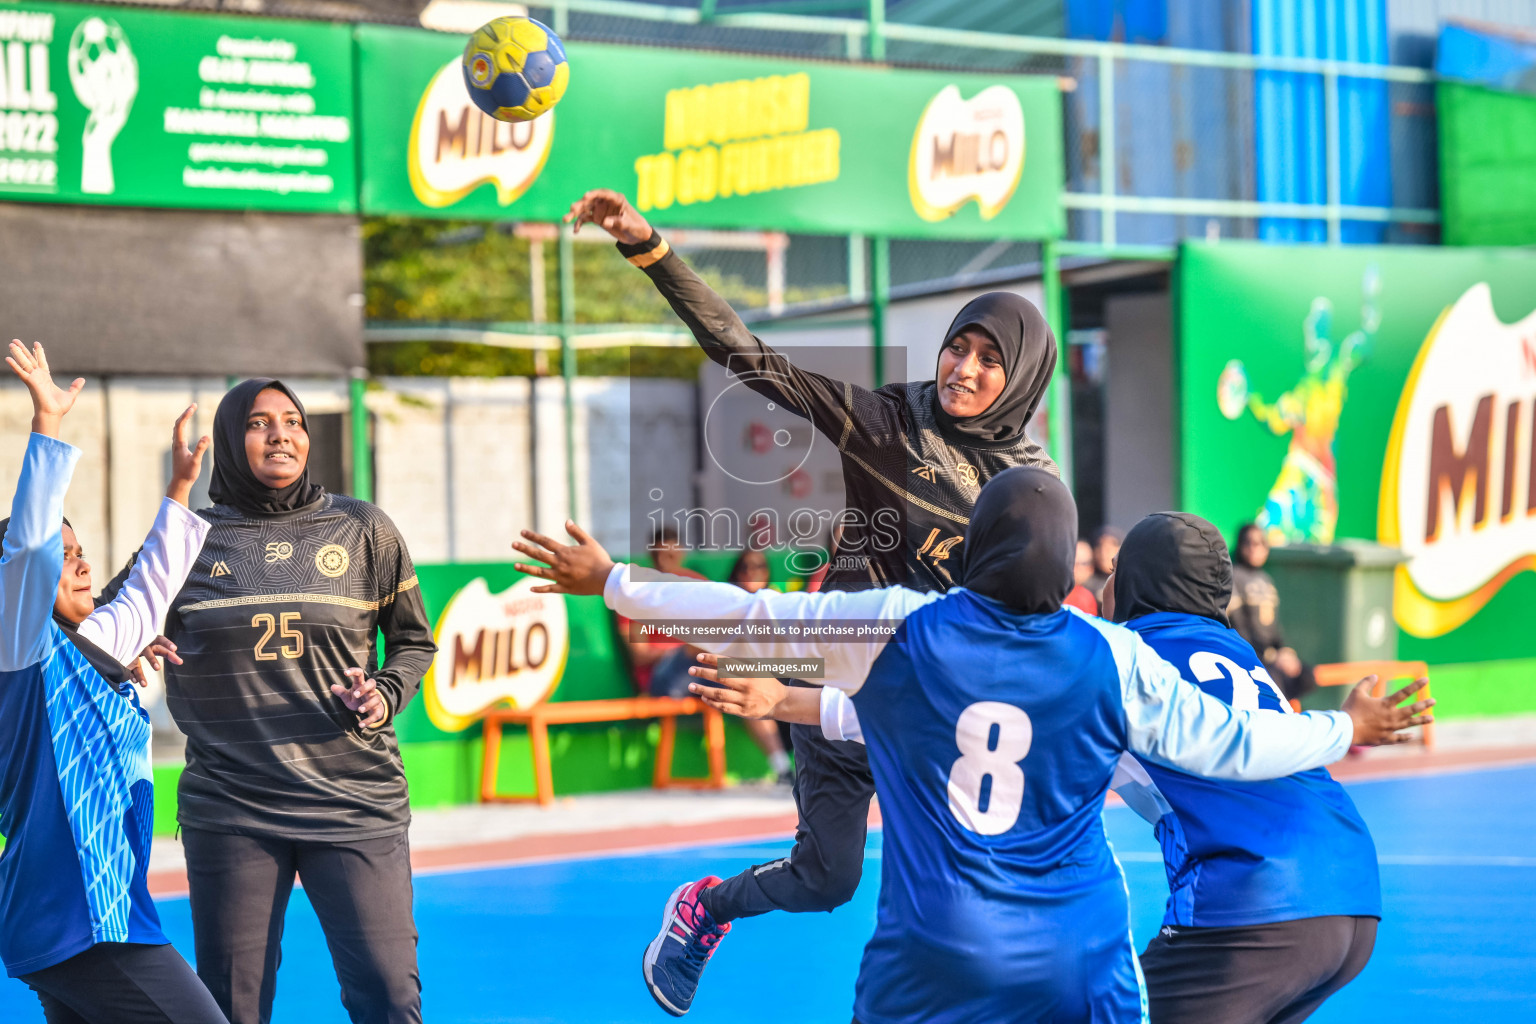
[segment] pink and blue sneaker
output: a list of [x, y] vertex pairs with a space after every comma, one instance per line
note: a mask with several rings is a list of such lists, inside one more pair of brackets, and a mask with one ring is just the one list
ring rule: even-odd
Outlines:
[[731, 924], [717, 924], [699, 899], [703, 890], [722, 883], [720, 877], [710, 876], [682, 885], [672, 893], [666, 905], [661, 930], [648, 946], [643, 957], [643, 973], [649, 990], [658, 1005], [671, 1015], [680, 1017], [687, 1013], [695, 996], [702, 972], [721, 940], [730, 930]]

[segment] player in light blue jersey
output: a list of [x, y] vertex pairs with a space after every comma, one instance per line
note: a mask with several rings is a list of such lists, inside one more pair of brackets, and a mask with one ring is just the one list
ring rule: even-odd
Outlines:
[[[527, 531], [516, 549], [546, 564], [518, 567], [556, 583], [542, 592], [603, 594], [610, 607], [631, 619], [722, 620], [741, 624], [733, 638], [694, 641], [719, 655], [823, 659], [826, 684], [848, 691], [857, 706], [880, 798], [886, 841], [876, 930], [865, 951], [856, 988], [855, 1013], [863, 1024], [910, 1022], [1133, 1022], [1145, 1019], [1145, 999], [1129, 932], [1125, 883], [1104, 834], [1100, 808], [1121, 754], [1128, 749], [1161, 763], [1228, 778], [1272, 779], [1341, 758], [1351, 742], [1378, 742], [1411, 722], [1412, 710], [1357, 695], [1347, 712], [1276, 716], [1238, 710], [1201, 692], [1129, 630], [1061, 608], [1073, 577], [1077, 514], [1067, 488], [1045, 471], [1015, 467], [993, 477], [980, 494], [965, 534], [961, 587], [942, 595], [896, 587], [860, 592], [777, 594], [697, 581], [637, 583], [573, 523], [574, 547]], [[721, 932], [702, 907], [688, 906], [686, 921], [674, 911], [645, 951], [645, 972], [695, 969], [710, 956]]]
[[118, 1024], [127, 1020], [208, 1024], [224, 1020], [208, 991], [164, 936], [147, 885], [152, 823], [151, 726], [124, 668], [155, 638], [172, 598], [183, 585], [203, 545], [208, 527], [185, 507], [209, 439], [189, 451], [184, 438], [191, 408], [176, 422], [172, 482], [137, 561], [115, 599], [97, 609], [91, 597], [91, 570], [61, 509], [80, 450], [57, 439], [61, 422], [85, 383], [77, 379], [67, 391], [54, 385], [43, 348], [12, 342], [6, 362], [31, 392], [34, 417], [9, 518], [0, 524], [0, 829], [6, 842], [0, 857], [0, 957], [9, 976], [19, 978], [35, 991], [51, 1024]]
[[[1143, 758], [1129, 765], [1115, 788], [1136, 811], [1153, 823], [1162, 847], [1170, 890], [1163, 928], [1142, 955], [1153, 1024], [1217, 1020], [1229, 1024], [1298, 1024], [1358, 974], [1371, 955], [1381, 909], [1377, 856], [1369, 831], [1346, 792], [1322, 767], [1263, 782], [1206, 779]], [[1105, 593], [1105, 615], [1125, 624], [1206, 693], [1232, 706], [1273, 717], [1295, 716], [1253, 648], [1229, 625], [1226, 615], [1232, 593], [1232, 566], [1225, 543], [1213, 524], [1187, 513], [1161, 513], [1145, 518], [1127, 535]], [[1422, 681], [1400, 691], [1399, 699], [1422, 688]]]

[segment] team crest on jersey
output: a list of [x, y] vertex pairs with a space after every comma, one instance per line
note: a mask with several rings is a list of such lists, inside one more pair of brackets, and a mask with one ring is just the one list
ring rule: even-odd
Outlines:
[[217, 577], [230, 575], [231, 571], [223, 560], [219, 560], [214, 563], [209, 573], [210, 577]]
[[291, 558], [293, 551], [293, 545], [288, 542], [271, 542], [266, 545], [265, 552], [265, 562], [270, 563]]
[[956, 470], [959, 480], [964, 484], [970, 486], [976, 486], [979, 479], [979, 474], [976, 467], [965, 463], [956, 463]]
[[340, 545], [332, 544], [322, 547], [315, 556], [316, 569], [323, 575], [332, 578], [341, 577], [347, 570], [350, 563], [350, 556], [346, 549]]

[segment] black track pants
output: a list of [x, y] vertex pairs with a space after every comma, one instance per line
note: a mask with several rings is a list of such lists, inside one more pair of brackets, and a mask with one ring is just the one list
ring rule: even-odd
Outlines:
[[169, 944], [100, 943], [58, 964], [20, 977], [38, 994], [48, 1024], [226, 1024], [226, 1018], [206, 988], [180, 954]]
[[420, 1024], [422, 1018], [407, 834], [343, 843], [309, 843], [263, 837], [242, 836], [184, 828], [182, 834], [186, 854], [198, 974], [233, 1024], [268, 1024], [271, 1018], [286, 908], [297, 875], [322, 926], [341, 987], [341, 1000], [354, 1024]]
[[792, 731], [795, 765], [794, 794], [799, 815], [795, 846], [788, 857], [753, 867], [704, 892], [702, 899], [706, 908], [719, 923], [781, 909], [792, 912], [830, 911], [851, 899], [861, 879], [870, 802], [875, 790], [864, 747], [857, 743], [827, 740], [819, 726], [794, 725]]

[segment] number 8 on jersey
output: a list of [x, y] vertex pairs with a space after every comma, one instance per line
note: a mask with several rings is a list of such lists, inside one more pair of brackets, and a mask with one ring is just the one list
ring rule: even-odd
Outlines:
[[1022, 709], [1002, 702], [984, 701], [967, 706], [956, 723], [956, 744], [962, 755], [952, 765], [947, 786], [950, 811], [963, 827], [980, 835], [997, 835], [1012, 829], [1021, 811], [1025, 782], [1024, 772], [1018, 763], [1028, 754], [1032, 743], [1032, 722]]

